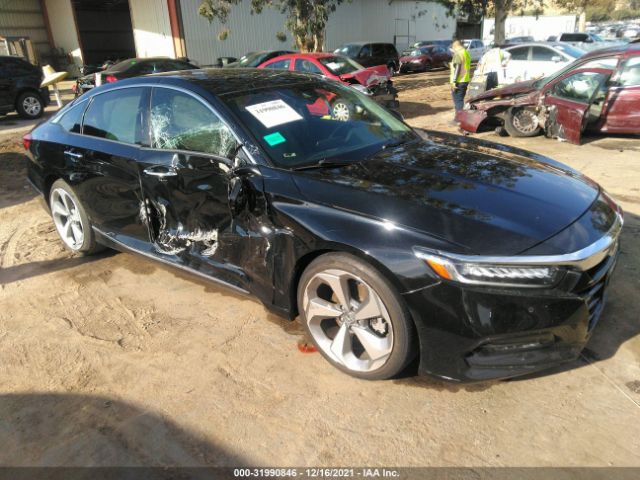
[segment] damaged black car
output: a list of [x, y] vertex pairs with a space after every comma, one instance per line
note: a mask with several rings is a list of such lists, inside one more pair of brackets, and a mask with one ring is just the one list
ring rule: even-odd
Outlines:
[[[235, 290], [256, 296], [269, 308], [293, 320], [298, 315], [312, 341], [329, 362], [346, 373], [365, 379], [385, 379], [398, 375], [415, 358], [420, 372], [455, 381], [476, 381], [522, 375], [577, 358], [599, 320], [618, 253], [623, 211], [597, 184], [557, 161], [512, 147], [442, 133], [414, 130], [375, 101], [347, 86], [317, 76], [270, 70], [196, 70], [123, 80], [91, 90], [23, 138], [30, 161], [27, 176], [45, 200], [64, 246], [79, 254], [91, 254], [105, 247], [136, 253], [204, 277]], [[351, 107], [349, 119], [337, 118], [330, 106], [338, 99]]]

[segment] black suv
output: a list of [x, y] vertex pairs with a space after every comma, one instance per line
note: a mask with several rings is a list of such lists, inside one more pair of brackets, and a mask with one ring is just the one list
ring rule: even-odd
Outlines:
[[0, 56], [0, 116], [16, 110], [21, 117], [29, 119], [39, 118], [50, 101], [48, 87], [40, 88], [43, 77], [42, 70], [19, 57], [9, 56]]
[[399, 55], [394, 45], [389, 43], [377, 43], [359, 42], [345, 44], [336, 49], [333, 53], [349, 57], [365, 67], [369, 67], [381, 65], [386, 65], [391, 71], [397, 71], [399, 67]]

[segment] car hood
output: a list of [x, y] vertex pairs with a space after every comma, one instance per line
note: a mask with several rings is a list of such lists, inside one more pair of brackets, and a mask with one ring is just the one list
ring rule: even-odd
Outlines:
[[309, 170], [292, 173], [294, 180], [303, 196], [310, 202], [321, 204], [415, 230], [451, 243], [461, 252], [483, 255], [513, 255], [521, 253], [560, 232], [586, 212], [599, 194], [598, 186], [576, 172], [549, 159], [549, 163], [540, 162], [543, 157], [489, 142], [472, 141], [458, 136], [440, 134], [396, 148], [383, 151], [364, 161], [343, 167]]
[[386, 66], [376, 66], [363, 69], [347, 74], [340, 75], [340, 79], [347, 82], [352, 79], [354, 79], [363, 86], [369, 86], [384, 83], [391, 79], [391, 74]]
[[530, 92], [538, 90], [533, 85], [537, 79], [531, 80], [516, 83], [502, 87], [489, 90], [474, 97], [471, 103], [480, 100], [492, 99], [498, 97], [506, 97], [530, 93]]

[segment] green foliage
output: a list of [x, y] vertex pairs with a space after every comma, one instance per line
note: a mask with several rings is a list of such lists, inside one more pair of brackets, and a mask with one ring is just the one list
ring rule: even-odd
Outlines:
[[460, 16], [468, 17], [471, 22], [481, 20], [483, 16], [494, 16], [496, 20], [494, 34], [495, 38], [495, 42], [499, 44], [503, 42], [505, 38], [505, 22], [507, 17], [510, 13], [522, 15], [529, 12], [535, 15], [539, 15], [543, 14], [544, 0], [433, 0], [436, 2], [448, 8], [450, 16], [456, 14]]
[[[278, 11], [286, 16], [285, 26], [292, 33], [297, 47], [302, 51], [321, 51], [324, 43], [324, 32], [328, 18], [342, 2], [352, 0], [250, 0], [252, 13], [260, 14], [265, 8], [271, 8]], [[242, 0], [201, 0], [198, 12], [210, 21], [217, 20], [224, 24], [227, 22], [232, 7], [239, 4]]]
[[283, 32], [280, 32], [276, 33], [276, 38], [281, 42], [286, 42], [287, 40], [287, 35]]
[[640, 18], [640, 10], [620, 9], [621, 10], [616, 10], [611, 13], [611, 19], [616, 20], [624, 20], [631, 19]]
[[603, 21], [610, 20], [611, 16], [610, 14], [610, 10], [605, 7], [597, 6], [592, 7], [588, 7], [586, 11], [586, 17], [587, 21], [595, 22], [599, 22]]

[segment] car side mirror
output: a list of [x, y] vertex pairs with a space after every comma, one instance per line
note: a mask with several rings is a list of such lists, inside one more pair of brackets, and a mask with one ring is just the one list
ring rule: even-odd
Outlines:
[[550, 59], [554, 62], [558, 62], [562, 61], [562, 57], [558, 55], [555, 55]]

